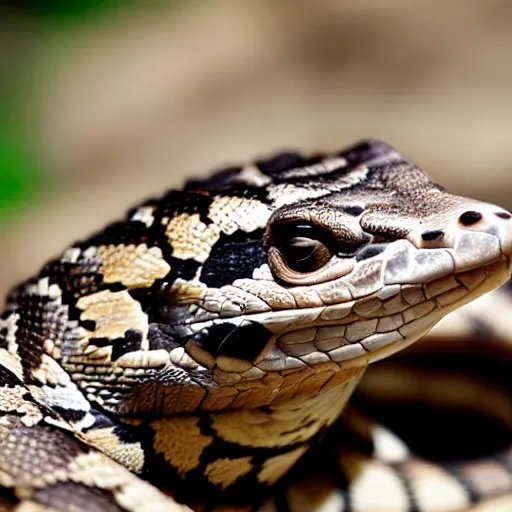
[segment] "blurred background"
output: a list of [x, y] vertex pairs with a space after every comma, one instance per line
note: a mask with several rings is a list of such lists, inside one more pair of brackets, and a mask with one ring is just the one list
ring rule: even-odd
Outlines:
[[512, 207], [509, 192], [512, 182], [512, 2], [505, 0], [388, 0], [380, 2], [365, 0], [239, 0], [235, 1], [161, 0], [15, 0], [0, 7], [0, 293], [38, 268], [49, 257], [59, 253], [65, 245], [121, 214], [131, 203], [181, 183], [188, 176], [205, 174], [214, 168], [286, 148], [332, 151], [363, 137], [380, 137], [390, 142], [451, 190]]

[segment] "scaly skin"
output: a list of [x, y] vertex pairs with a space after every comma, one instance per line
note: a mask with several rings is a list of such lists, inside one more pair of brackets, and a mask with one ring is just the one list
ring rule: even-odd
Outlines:
[[369, 363], [385, 358], [419, 339], [448, 313], [507, 281], [512, 251], [512, 221], [508, 212], [495, 206], [449, 194], [389, 146], [380, 142], [364, 142], [335, 155], [306, 157], [288, 153], [243, 167], [226, 170], [132, 209], [126, 219], [71, 247], [11, 294], [0, 324], [1, 418], [0, 483], [4, 489], [7, 510], [33, 503], [59, 510], [166, 510], [178, 507], [164, 493], [199, 510], [232, 507], [256, 508], [272, 492], [275, 484], [336, 421]]

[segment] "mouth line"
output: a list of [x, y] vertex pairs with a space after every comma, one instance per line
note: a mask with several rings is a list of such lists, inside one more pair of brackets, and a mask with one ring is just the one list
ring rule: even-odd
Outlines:
[[[208, 318], [199, 318], [188, 321], [174, 322], [170, 325], [174, 327], [190, 327], [204, 324], [224, 322], [233, 322], [244, 319], [249, 321], [263, 317], [276, 315], [286, 316], [300, 315], [300, 312], [304, 312], [321, 309], [330, 309], [343, 306], [349, 304], [361, 304], [369, 301], [379, 296], [386, 295], [386, 290], [392, 289], [396, 286], [401, 287], [411, 287], [420, 288], [445, 279], [451, 276], [457, 279], [457, 277], [483, 269], [493, 265], [505, 259], [507, 261], [509, 269], [509, 275], [512, 274], [512, 254], [508, 255], [502, 252], [494, 260], [486, 261], [484, 265], [479, 265], [469, 266], [464, 269], [440, 275], [423, 283], [399, 283], [387, 284], [379, 290], [364, 296], [358, 296], [352, 300], [345, 301], [334, 304], [326, 304], [322, 306], [302, 307], [291, 307], [280, 309], [272, 309], [272, 305], [268, 304], [269, 309], [234, 315], [215, 315], [211, 312], [212, 316]], [[245, 293], [252, 295], [257, 299], [265, 303], [264, 299], [248, 291], [244, 290]], [[188, 306], [201, 306], [198, 303], [190, 302]], [[387, 295], [387, 298], [391, 298], [400, 292]], [[185, 306], [188, 304], [184, 303], [181, 305]], [[462, 282], [461, 286], [466, 286]]]
[[[426, 334], [444, 316], [461, 305], [496, 287], [506, 280], [504, 268], [510, 276], [510, 257], [501, 257], [496, 261], [483, 266], [447, 275], [423, 284], [405, 284], [393, 289], [394, 293], [383, 300], [378, 298], [378, 292], [352, 302], [352, 311], [336, 322], [327, 320], [306, 323], [303, 328], [290, 329], [275, 322], [271, 347], [261, 359], [255, 361], [250, 369], [242, 372], [228, 371], [217, 366], [220, 374], [228, 379], [228, 374], [249, 380], [261, 378], [265, 373], [295, 371], [325, 363], [334, 363], [346, 367], [365, 365], [385, 357], [407, 346]], [[298, 315], [318, 309], [326, 311], [327, 307], [292, 310]], [[365, 310], [364, 306], [377, 299], [380, 307]], [[296, 325], [297, 319], [293, 320], [289, 311], [287, 324]], [[352, 329], [349, 339], [345, 338], [348, 329]], [[324, 337], [331, 331], [331, 338]], [[270, 323], [261, 323], [268, 328]], [[367, 316], [360, 316], [363, 311]], [[385, 329], [386, 322], [390, 328]]]

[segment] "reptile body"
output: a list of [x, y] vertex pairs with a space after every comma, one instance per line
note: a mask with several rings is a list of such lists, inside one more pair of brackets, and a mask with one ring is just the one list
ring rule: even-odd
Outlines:
[[[450, 194], [384, 142], [369, 141], [336, 154], [305, 157], [289, 152], [242, 167], [227, 169], [132, 209], [125, 219], [76, 244], [11, 293], [0, 321], [0, 510], [187, 510], [229, 510], [450, 511], [475, 510], [495, 497], [506, 499], [512, 488], [510, 442], [511, 407], [505, 377], [496, 384], [501, 413], [482, 435], [506, 439], [500, 445], [481, 446], [471, 438], [473, 466], [463, 461], [464, 454], [450, 453], [451, 465], [427, 463], [386, 428], [372, 424], [371, 416], [390, 423], [412, 404], [448, 411], [459, 403], [428, 387], [440, 375], [439, 362], [450, 361], [445, 347], [461, 358], [472, 333], [451, 331], [425, 355], [422, 348], [381, 363], [365, 377], [354, 403], [340, 416], [369, 363], [386, 358], [424, 336], [442, 317], [509, 280], [512, 249], [512, 221], [509, 213], [499, 207]], [[492, 368], [510, 369], [509, 336], [485, 334], [498, 347]], [[492, 387], [485, 375], [478, 377], [470, 402]], [[469, 357], [477, 360], [491, 350], [470, 343]], [[500, 485], [483, 485], [488, 474], [501, 477]], [[487, 318], [465, 320], [459, 315], [459, 324], [488, 323]], [[421, 421], [402, 430], [420, 432]], [[452, 367], [446, 375], [459, 375]]]

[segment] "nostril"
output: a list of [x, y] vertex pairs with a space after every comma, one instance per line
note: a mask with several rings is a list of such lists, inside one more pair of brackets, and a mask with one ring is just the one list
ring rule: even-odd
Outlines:
[[465, 226], [469, 226], [474, 224], [478, 222], [482, 219], [482, 214], [478, 212], [474, 211], [466, 211], [461, 215], [459, 219], [460, 223], [464, 225]]
[[431, 241], [437, 239], [443, 235], [445, 233], [441, 230], [429, 230], [431, 231], [426, 231], [422, 233], [422, 239], [425, 241]]
[[510, 213], [506, 212], [496, 212], [495, 215], [496, 216], [499, 218], [506, 220], [510, 219], [512, 216]]

